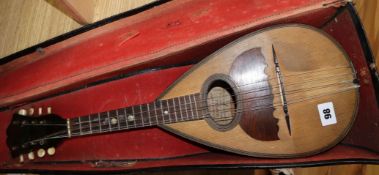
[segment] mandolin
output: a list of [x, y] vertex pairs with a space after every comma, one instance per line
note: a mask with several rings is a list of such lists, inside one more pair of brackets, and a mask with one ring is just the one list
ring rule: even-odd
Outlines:
[[183, 137], [208, 146], [231, 152], [250, 156], [275, 158], [307, 156], [329, 149], [343, 139], [353, 124], [357, 112], [359, 86], [355, 71], [347, 55], [333, 39], [318, 29], [309, 26], [292, 24], [294, 25], [282, 25], [266, 28], [244, 36], [223, 47], [194, 66], [173, 84], [156, 100], [152, 102], [73, 118], [66, 118], [53, 114], [36, 117], [28, 117], [23, 109], [14, 115], [7, 129], [7, 144], [13, 158], [27, 153], [30, 159], [34, 159], [34, 152], [40, 157], [54, 154], [56, 148], [63, 140], [82, 136], [148, 127], [157, 126]]

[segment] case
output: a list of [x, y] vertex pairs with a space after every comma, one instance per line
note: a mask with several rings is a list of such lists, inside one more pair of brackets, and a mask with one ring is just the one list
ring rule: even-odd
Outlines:
[[[312, 0], [308, 1], [298, 0], [285, 1], [267, 0], [241, 0], [237, 1], [221, 0], [183, 0], [169, 2], [163, 1], [155, 2], [135, 10], [127, 12], [81, 28], [1, 59], [0, 74], [0, 172], [64, 172], [101, 173], [133, 171], [137, 170], [189, 168], [199, 167], [204, 168], [238, 168], [242, 167], [261, 168], [297, 167], [349, 163], [379, 163], [379, 110], [378, 106], [379, 92], [379, 80], [372, 55], [361, 24], [352, 4], [342, 0]], [[350, 132], [344, 140], [332, 149], [314, 156], [289, 159], [270, 159], [242, 156], [213, 149], [184, 139], [156, 127], [122, 132], [70, 139], [59, 145], [54, 156], [48, 156], [24, 163], [19, 163], [10, 157], [6, 142], [6, 130], [13, 114], [20, 109], [43, 108], [44, 114], [47, 107], [51, 107], [53, 112], [67, 118], [153, 101], [170, 85], [200, 60], [228, 43], [245, 34], [270, 26], [284, 23], [297, 23], [309, 25], [322, 29], [337, 40], [340, 45], [346, 50], [357, 72], [360, 82], [360, 100], [357, 118]]]

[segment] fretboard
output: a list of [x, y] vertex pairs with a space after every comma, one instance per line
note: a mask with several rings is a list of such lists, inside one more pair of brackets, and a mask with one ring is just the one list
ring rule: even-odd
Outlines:
[[92, 114], [70, 119], [70, 132], [72, 137], [93, 134], [117, 131], [153, 126], [163, 124], [167, 124], [200, 119], [204, 118], [205, 112], [203, 108], [199, 94], [192, 94], [190, 95], [182, 96], [164, 100], [160, 100], [150, 103], [137, 105], [104, 112]]

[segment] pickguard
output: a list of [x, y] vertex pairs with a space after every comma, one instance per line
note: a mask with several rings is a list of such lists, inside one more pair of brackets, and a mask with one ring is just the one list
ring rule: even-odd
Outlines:
[[258, 140], [266, 141], [279, 140], [278, 133], [279, 129], [277, 124], [279, 120], [274, 117], [274, 113], [272, 88], [268, 80], [268, 76], [265, 72], [267, 65], [266, 61], [262, 53], [261, 48], [252, 48], [240, 54], [233, 63], [230, 70], [230, 76], [237, 86], [240, 93], [240, 100], [243, 104], [243, 110], [240, 125], [243, 130], [250, 136]]

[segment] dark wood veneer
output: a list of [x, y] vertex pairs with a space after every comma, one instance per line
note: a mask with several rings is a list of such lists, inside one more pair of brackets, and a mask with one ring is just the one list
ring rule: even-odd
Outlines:
[[[273, 97], [270, 85], [268, 81], [268, 76], [264, 73], [267, 66], [265, 59], [261, 52], [261, 48], [254, 48], [241, 53], [235, 60], [231, 68], [230, 75], [239, 88], [241, 95], [240, 99], [243, 101], [243, 112], [240, 125], [247, 134], [255, 139], [267, 141], [275, 140], [279, 140], [278, 133], [279, 129], [277, 125], [278, 120], [273, 116], [274, 108], [268, 106], [273, 106]], [[255, 109], [257, 108], [264, 108], [257, 110], [246, 110], [249, 109]], [[254, 100], [254, 98], [259, 98], [259, 100]], [[245, 77], [252, 77], [248, 79]]]

